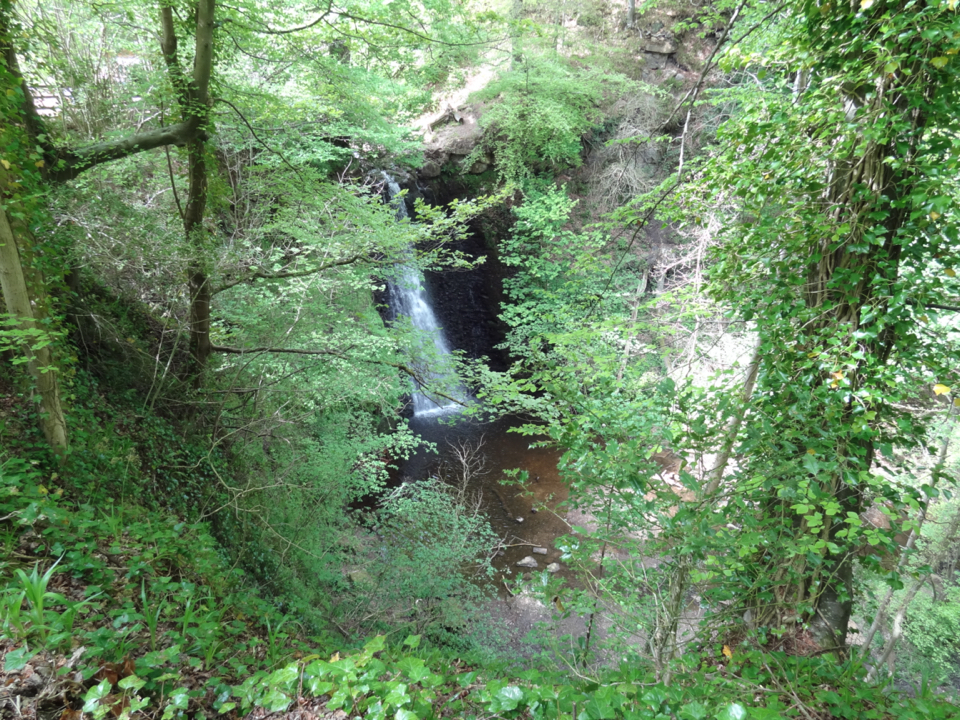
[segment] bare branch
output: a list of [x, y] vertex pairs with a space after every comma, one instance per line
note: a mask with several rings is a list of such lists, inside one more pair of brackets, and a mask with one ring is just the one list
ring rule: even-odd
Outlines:
[[264, 148], [278, 156], [286, 166], [290, 169], [299, 177], [301, 181], [305, 181], [304, 177], [297, 168], [292, 165], [280, 151], [276, 150], [262, 140], [242, 113], [234, 104], [227, 100], [222, 98], [216, 98], [214, 102], [220, 102], [230, 107], [239, 117], [244, 124], [249, 130], [253, 136]]

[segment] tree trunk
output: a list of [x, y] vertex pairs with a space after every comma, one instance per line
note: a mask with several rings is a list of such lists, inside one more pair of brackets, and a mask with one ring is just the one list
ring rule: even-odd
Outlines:
[[[67, 429], [60, 398], [57, 370], [54, 366], [49, 344], [33, 351], [28, 345], [26, 351], [28, 370], [35, 382], [40, 399], [41, 413], [41, 427], [50, 446], [58, 454], [63, 454], [68, 448]], [[19, 319], [22, 329], [33, 330], [37, 327], [16, 238], [4, 206], [0, 206], [0, 284], [8, 313]]]
[[188, 80], [180, 67], [177, 51], [177, 41], [171, 8], [167, 6], [161, 7], [161, 23], [163, 31], [161, 47], [170, 78], [177, 92], [178, 102], [187, 122], [195, 123], [199, 131], [187, 145], [189, 168], [189, 187], [183, 220], [185, 236], [193, 248], [193, 258], [188, 269], [190, 297], [190, 345], [193, 362], [194, 380], [198, 381], [212, 352], [212, 346], [210, 338], [212, 289], [206, 268], [206, 233], [203, 222], [207, 199], [208, 179], [204, 131], [209, 119], [210, 100], [208, 91], [212, 65], [215, 0], [197, 0], [195, 57], [192, 77]]
[[64, 182], [99, 164], [158, 147], [173, 145], [186, 146], [189, 158], [189, 190], [183, 222], [185, 235], [194, 248], [194, 256], [189, 268], [191, 353], [194, 361], [194, 375], [199, 376], [211, 354], [210, 329], [212, 290], [206, 270], [203, 221], [206, 205], [208, 184], [205, 143], [210, 104], [209, 85], [213, 62], [213, 37], [216, 0], [197, 0], [194, 62], [191, 75], [184, 73], [179, 62], [176, 30], [171, 5], [162, 2], [160, 9], [161, 50], [182, 116], [177, 124], [75, 149], [55, 147], [37, 131], [42, 125], [19, 70], [12, 44], [8, 42], [7, 17], [0, 17], [0, 59], [5, 60], [11, 75], [23, 89], [25, 95], [20, 119], [33, 138], [34, 143], [42, 147], [45, 159], [44, 173], [47, 181]]
[[511, 68], [515, 70], [523, 63], [523, 55], [522, 38], [523, 34], [520, 24], [522, 19], [523, 5], [523, 0], [511, 0], [510, 18], [511, 30], [510, 29], [511, 43], [511, 53], [512, 57]]
[[708, 481], [703, 493], [704, 498], [709, 498], [718, 490], [738, 436], [746, 413], [747, 407], [750, 402], [756, 380], [761, 357], [761, 343], [758, 339], [748, 367], [736, 409], [724, 433], [723, 444], [713, 467], [706, 476]]
[[184, 232], [194, 248], [194, 257], [189, 269], [189, 282], [191, 302], [190, 319], [191, 352], [197, 378], [204, 369], [213, 349], [210, 338], [212, 289], [204, 264], [205, 247], [203, 222], [207, 193], [207, 177], [204, 142], [198, 139], [191, 143], [189, 150], [190, 180], [187, 204], [184, 216]]
[[[14, 329], [30, 333], [43, 332], [47, 311], [43, 273], [31, 263], [32, 235], [25, 217], [31, 215], [29, 208], [19, 207], [20, 213], [8, 214], [20, 196], [33, 194], [33, 187], [24, 187], [26, 177], [18, 165], [37, 161], [36, 156], [29, 158], [41, 126], [26, 85], [21, 75], [11, 39], [12, 11], [9, 4], [5, 3], [0, 7], [0, 90], [8, 104], [3, 109], [0, 142], [9, 152], [0, 168], [0, 285], [7, 313], [18, 321]], [[68, 449], [68, 434], [60, 396], [58, 370], [55, 365], [48, 337], [28, 334], [22, 344], [28, 372], [39, 396], [41, 428], [50, 447], [59, 456]]]

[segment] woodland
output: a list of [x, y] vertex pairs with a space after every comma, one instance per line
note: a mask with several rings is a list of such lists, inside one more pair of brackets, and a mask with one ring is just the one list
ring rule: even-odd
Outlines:
[[312, 0], [0, 0], [0, 719], [178, 720], [182, 718], [679, 720], [960, 718], [960, 430], [960, 214], [960, 9], [953, 0]]

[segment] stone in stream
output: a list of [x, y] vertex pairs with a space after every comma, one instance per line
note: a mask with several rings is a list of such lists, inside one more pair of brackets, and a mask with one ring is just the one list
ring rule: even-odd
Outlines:
[[543, 547], [534, 547], [532, 551], [536, 554], [545, 555], [548, 553], [548, 549]]
[[549, 564], [546, 568], [547, 572], [552, 573], [557, 573], [560, 569], [560, 565], [555, 562]]
[[519, 567], [530, 568], [537, 568], [538, 564], [536, 560], [531, 556], [526, 556], [515, 564]]

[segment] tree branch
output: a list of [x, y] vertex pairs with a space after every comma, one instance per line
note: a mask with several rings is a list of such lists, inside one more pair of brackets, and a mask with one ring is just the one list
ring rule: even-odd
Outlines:
[[272, 273], [266, 273], [258, 271], [250, 275], [229, 282], [213, 290], [211, 294], [215, 295], [241, 284], [252, 282], [257, 279], [274, 280], [303, 277], [322, 272], [335, 267], [348, 265], [363, 259], [365, 255], [360, 254], [324, 264], [320, 266], [304, 270]]
[[383, 21], [374, 20], [344, 12], [339, 12], [337, 17], [353, 20], [359, 23], [390, 28], [408, 34], [432, 44], [454, 47], [470, 47], [480, 45], [488, 45], [492, 43], [492, 40], [480, 40], [476, 41], [459, 43], [440, 40], [407, 27]]
[[[422, 389], [428, 386], [424, 381], [421, 373], [402, 363], [396, 363], [384, 360], [364, 358], [347, 358], [342, 351], [332, 350], [315, 350], [288, 348], [280, 348], [265, 346], [250, 348], [237, 348], [226, 346], [219, 346], [213, 345], [211, 351], [229, 354], [237, 354], [242, 355], [255, 353], [288, 354], [311, 356], [330, 356], [349, 361], [357, 361], [370, 364], [375, 364], [395, 368], [415, 380]], [[438, 391], [433, 391], [434, 395], [441, 397], [462, 406], [466, 405], [463, 400]], [[352, 346], [345, 349], [352, 350]]]
[[[667, 127], [681, 107], [693, 96], [695, 102], [706, 76], [713, 66], [714, 58], [725, 41], [730, 29], [740, 12], [746, 4], [746, 0], [744, 0], [735, 10], [732, 20], [726, 26], [716, 45], [707, 60], [695, 86], [685, 94], [664, 122], [659, 126], [663, 128]], [[737, 40], [735, 44], [741, 42], [755, 30], [781, 10], [787, 3], [782, 2]]]
[[[79, 148], [59, 148], [44, 146], [48, 157], [45, 177], [52, 182], [65, 182], [73, 179], [94, 166], [160, 147], [171, 145], [181, 146], [197, 139], [206, 139], [203, 127], [208, 101], [208, 90], [213, 58], [212, 48], [213, 22], [216, 0], [199, 0], [198, 5], [196, 33], [196, 47], [192, 80], [188, 82], [180, 66], [177, 54], [177, 42], [171, 7], [161, 7], [160, 16], [162, 32], [161, 51], [185, 119], [180, 123], [106, 142], [98, 143]], [[29, 129], [40, 121], [32, 101], [24, 86], [26, 97], [24, 104], [24, 115]], [[12, 71], [19, 71], [17, 66], [10, 64]], [[11, 48], [6, 53], [15, 57]]]
[[[244, 29], [258, 33], [279, 35], [295, 33], [308, 29], [315, 26], [324, 20], [331, 13], [332, 0], [327, 3], [327, 7], [318, 18], [302, 26], [286, 29], [276, 29], [266, 26], [265, 29], [259, 29], [247, 26], [239, 25]], [[232, 19], [226, 20], [232, 22]]]
[[47, 179], [52, 182], [64, 182], [74, 179], [87, 170], [99, 164], [116, 160], [145, 151], [169, 145], [181, 146], [202, 135], [197, 117], [177, 124], [133, 135], [113, 141], [99, 143], [76, 149], [60, 149], [54, 151], [56, 160], [47, 174]]
[[215, 345], [211, 347], [213, 351], [228, 354], [241, 354], [239, 355], [258, 353], [285, 354], [292, 354], [318, 356], [321, 355], [333, 356], [343, 358], [342, 352], [330, 350], [312, 350], [288, 348], [263, 347], [245, 348], [238, 348]]
[[912, 298], [906, 298], [905, 301], [907, 304], [920, 309], [935, 309], [944, 310], [950, 312], [960, 312], [960, 306], [937, 303], [920, 302]]
[[176, 35], [171, 5], [163, 5], [160, 10], [161, 30], [161, 53], [167, 68], [169, 78], [176, 94], [179, 103], [183, 109], [188, 105], [189, 93], [187, 82], [179, 62], [178, 51], [178, 41]]

